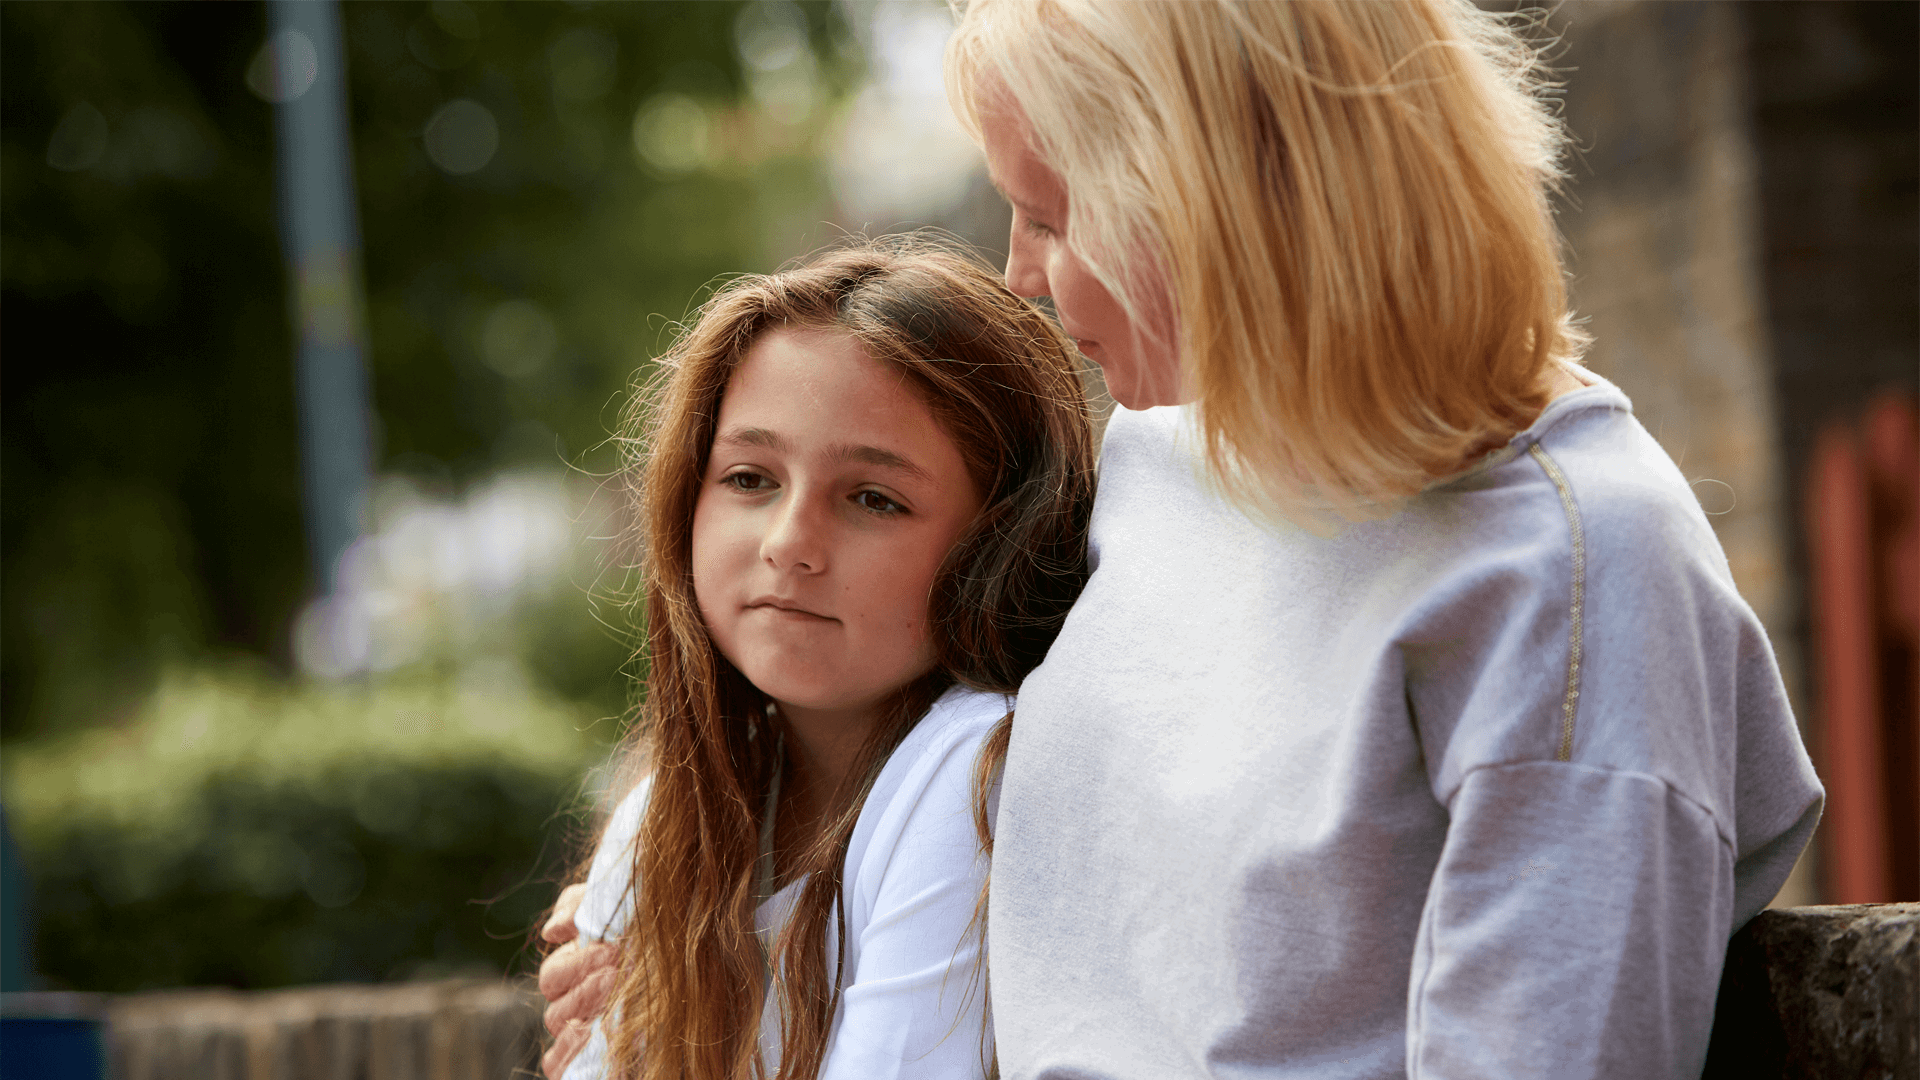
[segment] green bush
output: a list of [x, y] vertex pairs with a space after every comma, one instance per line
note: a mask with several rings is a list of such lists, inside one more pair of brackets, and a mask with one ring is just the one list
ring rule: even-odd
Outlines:
[[504, 688], [483, 693], [422, 675], [352, 686], [287, 686], [250, 673], [227, 671], [170, 675], [133, 720], [120, 728], [8, 746], [4, 761], [6, 802], [34, 884], [38, 972], [53, 985], [108, 992], [210, 983], [252, 988], [319, 981], [407, 978], [459, 970], [510, 970], [583, 838], [589, 767], [604, 759], [613, 724], [592, 725], [584, 709]]

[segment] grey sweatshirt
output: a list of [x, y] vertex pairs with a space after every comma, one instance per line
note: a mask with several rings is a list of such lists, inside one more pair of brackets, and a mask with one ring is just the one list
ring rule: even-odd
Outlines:
[[1187, 408], [1116, 412], [1107, 432], [1093, 531], [1096, 571], [1046, 660], [1022, 688], [999, 812], [989, 921], [991, 985], [1002, 1071], [1010, 1078], [1357, 1077], [1692, 1078], [1702, 1069], [1727, 938], [1774, 897], [1815, 826], [1823, 796], [1789, 711], [1771, 650], [1688, 486], [1612, 385], [1583, 373], [1590, 386], [1554, 401], [1534, 425], [1466, 475], [1430, 489], [1393, 517], [1324, 537], [1262, 528], [1216, 497], [1199, 476]]

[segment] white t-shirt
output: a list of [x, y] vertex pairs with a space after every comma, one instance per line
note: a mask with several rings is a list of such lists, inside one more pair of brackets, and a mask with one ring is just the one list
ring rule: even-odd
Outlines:
[[1702, 1068], [1727, 939], [1776, 894], [1815, 825], [1822, 795], [1793, 721], [1764, 631], [1735, 590], [1724, 555], [1686, 482], [1611, 385], [1592, 378], [1473, 472], [1428, 490], [1395, 515], [1326, 537], [1258, 527], [1201, 482], [1190, 409], [1117, 410], [1107, 431], [1092, 530], [1095, 571], [1045, 660], [1022, 685], [997, 822], [989, 933], [999, 1064], [1009, 1080], [1179, 1080], [1184, 1077], [1694, 1079]]
[[[848, 972], [820, 1080], [968, 1080], [981, 1076], [993, 1052], [975, 911], [988, 872], [973, 819], [973, 774], [984, 739], [1013, 705], [1012, 698], [954, 687], [941, 697], [889, 757], [871, 789], [851, 836], [844, 868]], [[618, 805], [598, 846], [575, 923], [584, 939], [616, 939], [630, 919], [631, 850], [646, 800], [644, 783]], [[606, 1032], [597, 1023], [592, 1039], [567, 1069], [564, 1080], [598, 1080], [606, 1074]], [[777, 935], [802, 884], [796, 880], [759, 906], [755, 921], [763, 935]], [[777, 1001], [769, 994], [760, 1029], [760, 1046], [770, 1074], [780, 1055]], [[828, 922], [828, 963], [837, 951], [836, 925]]]

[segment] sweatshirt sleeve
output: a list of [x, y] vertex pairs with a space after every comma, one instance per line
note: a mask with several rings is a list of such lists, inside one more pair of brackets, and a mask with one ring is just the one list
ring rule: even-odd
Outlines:
[[1732, 928], [1733, 858], [1706, 810], [1652, 775], [1550, 761], [1491, 766], [1470, 773], [1454, 798], [1446, 843], [1428, 894], [1416, 942], [1409, 995], [1408, 1076], [1425, 1080], [1503, 1076], [1643, 1078], [1696, 1077], [1704, 1061], [1723, 953]]
[[1534, 455], [1557, 494], [1516, 549], [1442, 598], [1414, 639], [1446, 646], [1410, 649], [1408, 694], [1428, 757], [1429, 779], [1450, 820], [1417, 932], [1408, 996], [1407, 1063], [1412, 1078], [1511, 1076], [1648, 1080], [1697, 1077], [1704, 1062], [1725, 949], [1731, 933], [1775, 895], [1812, 830], [1823, 795], [1800, 741], [1765, 634], [1736, 591], [1710, 528], [1665, 458], [1613, 453], [1602, 468], [1577, 458], [1566, 468], [1543, 450]]

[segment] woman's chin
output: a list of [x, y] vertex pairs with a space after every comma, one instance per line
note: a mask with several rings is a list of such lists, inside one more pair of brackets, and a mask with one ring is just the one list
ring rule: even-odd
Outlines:
[[1109, 394], [1120, 407], [1132, 411], [1139, 411], [1164, 405], [1177, 403], [1177, 396], [1155, 394], [1136, 386], [1130, 386], [1116, 391], [1110, 382], [1108, 388]]
[[1182, 405], [1194, 399], [1192, 395], [1185, 394], [1176, 387], [1153, 386], [1134, 383], [1123, 384], [1118, 388], [1109, 380], [1108, 392], [1117, 405], [1131, 411], [1139, 411], [1158, 407]]
[[1181, 404], [1187, 399], [1176, 386], [1156, 385], [1140, 378], [1138, 372], [1127, 366], [1112, 365], [1106, 362], [1106, 356], [1096, 346], [1095, 351], [1085, 354], [1100, 367], [1108, 396], [1121, 407], [1131, 411], [1138, 411], [1161, 406]]

